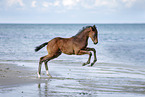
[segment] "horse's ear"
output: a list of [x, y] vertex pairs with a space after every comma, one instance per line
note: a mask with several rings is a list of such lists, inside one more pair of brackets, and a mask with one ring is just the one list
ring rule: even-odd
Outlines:
[[97, 26], [93, 25], [93, 28], [96, 29], [96, 27]]

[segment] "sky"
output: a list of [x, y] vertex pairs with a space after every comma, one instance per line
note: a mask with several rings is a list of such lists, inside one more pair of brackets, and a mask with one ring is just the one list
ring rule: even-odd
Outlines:
[[0, 23], [145, 23], [145, 0], [0, 0]]

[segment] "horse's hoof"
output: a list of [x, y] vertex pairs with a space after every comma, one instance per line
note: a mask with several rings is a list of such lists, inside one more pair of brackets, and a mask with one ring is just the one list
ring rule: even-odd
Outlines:
[[91, 68], [94, 64], [95, 63], [91, 63], [90, 67], [91, 65]]
[[50, 78], [52, 78], [52, 76], [50, 75], [47, 76]]
[[46, 75], [50, 78], [51, 78], [53, 77], [49, 74]]
[[40, 78], [41, 77], [39, 73], [37, 71], [38, 78]]
[[86, 63], [82, 63], [84, 64], [82, 66], [88, 65]]

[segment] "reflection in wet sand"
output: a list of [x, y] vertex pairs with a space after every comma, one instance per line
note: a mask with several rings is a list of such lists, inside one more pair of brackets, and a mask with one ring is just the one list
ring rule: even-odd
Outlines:
[[[38, 84], [39, 97], [44, 97], [45, 96], [45, 97], [48, 97], [48, 95], [49, 93], [48, 93], [48, 82], [47, 81], [45, 82], [45, 86], [43, 87], [41, 86], [41, 83]], [[43, 88], [44, 88], [44, 92], [43, 92]], [[44, 94], [43, 94], [44, 93]]]
[[[48, 96], [55, 96], [59, 95], [63, 96], [67, 95], [68, 96], [74, 95], [76, 96], [87, 95], [91, 96], [110, 95], [123, 95], [123, 94], [129, 97], [130, 96], [131, 97], [139, 95], [140, 96], [145, 95], [145, 76], [144, 78], [145, 72], [141, 68], [137, 68], [126, 66], [124, 69], [123, 65], [116, 65], [116, 66], [109, 64], [100, 64], [94, 67], [83, 67], [74, 65], [72, 66], [65, 65], [63, 68], [59, 67], [59, 72], [61, 72], [61, 75], [57, 74], [52, 75], [54, 76], [54, 77], [50, 79], [45, 83], [39, 83], [38, 86], [39, 90], [39, 94]], [[46, 77], [42, 77], [42, 79], [46, 79]], [[55, 64], [54, 67], [55, 69]]]

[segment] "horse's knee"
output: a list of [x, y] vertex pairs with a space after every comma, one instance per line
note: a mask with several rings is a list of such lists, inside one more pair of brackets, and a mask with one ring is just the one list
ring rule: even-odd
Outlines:
[[96, 52], [96, 51], [93, 47], [92, 50], [95, 54]]
[[46, 66], [48, 61], [47, 62], [47, 59], [44, 63]]
[[41, 61], [44, 57], [41, 57], [40, 60]]
[[92, 56], [92, 55], [91, 51], [89, 55]]
[[42, 64], [43, 62], [43, 58], [45, 57], [41, 57], [39, 61], [39, 64]]

